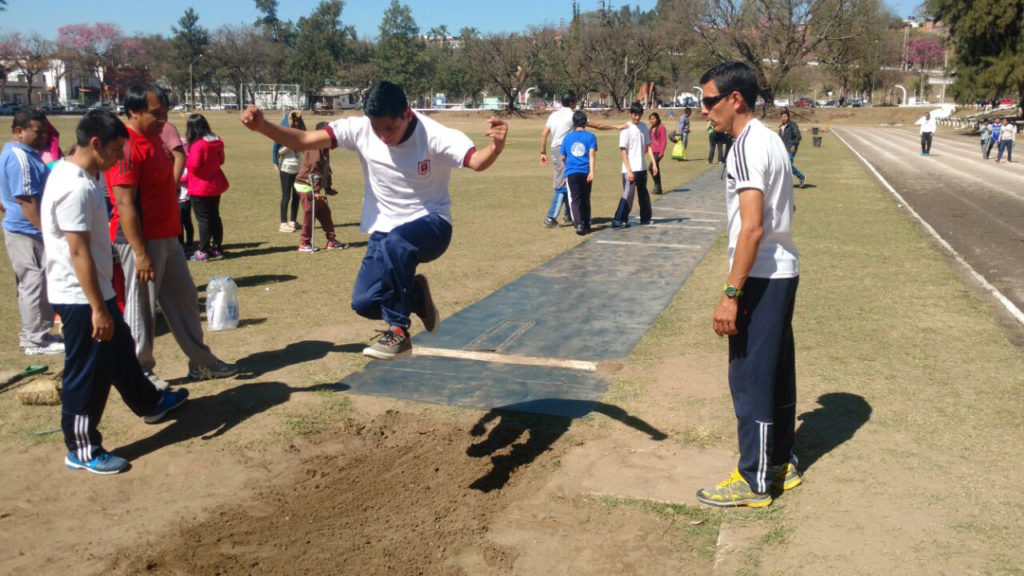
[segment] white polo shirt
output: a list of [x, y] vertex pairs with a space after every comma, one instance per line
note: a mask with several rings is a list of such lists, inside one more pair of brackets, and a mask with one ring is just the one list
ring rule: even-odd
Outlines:
[[552, 134], [551, 148], [559, 147], [567, 134], [573, 130], [573, 123], [572, 118], [575, 111], [570, 107], [564, 107], [550, 114], [546, 123], [546, 126]]
[[48, 178], [41, 202], [41, 224], [46, 257], [47, 296], [50, 302], [58, 304], [85, 304], [89, 303], [76, 275], [65, 232], [90, 232], [90, 252], [98, 274], [99, 285], [104, 301], [113, 298], [115, 294], [111, 281], [113, 274], [113, 263], [108, 219], [105, 201], [106, 187], [77, 165], [67, 161], [60, 161], [55, 165]]
[[387, 232], [398, 226], [435, 212], [452, 224], [449, 190], [451, 170], [463, 167], [475, 145], [466, 135], [419, 114], [415, 114], [417, 124], [412, 134], [406, 141], [394, 146], [388, 146], [373, 133], [369, 117], [364, 116], [336, 120], [327, 127], [333, 145], [357, 152], [361, 162], [365, 184], [361, 218], [361, 229], [364, 233]]
[[763, 222], [764, 234], [759, 244], [755, 261], [749, 276], [760, 278], [791, 278], [799, 276], [799, 257], [791, 235], [791, 227], [794, 211], [794, 202], [792, 170], [787, 151], [779, 135], [756, 119], [752, 119], [736, 139], [727, 158], [726, 196], [728, 220], [730, 270], [733, 264], [736, 246], [741, 226], [739, 199], [739, 190], [754, 189], [761, 191], [764, 197]]
[[619, 137], [619, 148], [627, 150], [627, 156], [630, 170], [627, 170], [626, 164], [622, 163], [622, 173], [625, 174], [629, 171], [636, 172], [642, 172], [646, 170], [646, 151], [651, 142], [650, 135], [647, 125], [641, 121], [635, 125], [629, 122], [627, 128], [621, 131]]

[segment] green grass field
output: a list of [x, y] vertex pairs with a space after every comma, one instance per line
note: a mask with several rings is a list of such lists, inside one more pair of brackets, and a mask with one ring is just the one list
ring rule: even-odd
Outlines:
[[[796, 160], [810, 187], [797, 191], [795, 234], [802, 268], [795, 320], [802, 440], [810, 458], [807, 484], [763, 513], [713, 512], [714, 522], [751, 527], [763, 534], [740, 555], [735, 573], [862, 574], [1022, 574], [1018, 548], [1024, 537], [1024, 506], [1015, 487], [1024, 457], [1023, 399], [1024, 358], [992, 314], [989, 302], [980, 300], [839, 141], [826, 135], [823, 148], [803, 147]], [[243, 330], [208, 335], [213, 349], [230, 361], [265, 349], [283, 355], [291, 342], [328, 339], [341, 332], [349, 343], [358, 335], [369, 337], [375, 324], [357, 318], [347, 304], [366, 238], [357, 231], [363, 181], [357, 159], [338, 151], [331, 158], [340, 195], [331, 200], [340, 237], [354, 247], [341, 253], [297, 254], [298, 235], [277, 232], [279, 187], [267, 139], [247, 132], [232, 113], [211, 112], [208, 118], [226, 143], [229, 190], [222, 203], [228, 260], [191, 267], [198, 286], [214, 274], [246, 279], [240, 292]], [[550, 200], [550, 169], [539, 165], [537, 153], [543, 118], [512, 118], [508, 146], [496, 165], [484, 174], [457, 171], [452, 184], [455, 236], [447, 255], [426, 267], [440, 307], [449, 316], [581, 241], [568, 227], [549, 231], [540, 226]], [[696, 449], [728, 453], [735, 448], [735, 428], [724, 375], [726, 348], [711, 330], [711, 315], [728, 268], [723, 236], [617, 375], [606, 401], [637, 414], [658, 413], [672, 418], [671, 441]], [[41, 438], [31, 431], [57, 426], [54, 410], [19, 406], [9, 392], [0, 396], [0, 443], [10, 446], [60, 442], [58, 435]], [[613, 213], [620, 189], [615, 132], [597, 132], [600, 147], [593, 203], [595, 221], [603, 226]], [[30, 362], [17, 349], [18, 320], [11, 269], [7, 263], [0, 270], [8, 298], [0, 301], [0, 368], [19, 369]], [[287, 409], [279, 433], [286, 437], [315, 434], [329, 428], [331, 416], [346, 411], [326, 397]], [[330, 361], [308, 362], [283, 374], [293, 386], [335, 381], [366, 363], [354, 347]], [[667, 191], [706, 169], [707, 144], [697, 120], [688, 163], [663, 161]], [[666, 366], [686, 367], [715, 388], [709, 395], [666, 395]], [[184, 375], [183, 361], [170, 336], [158, 338], [158, 358], [170, 378]], [[461, 129], [483, 146], [484, 116], [464, 115], [441, 121]], [[690, 540], [680, 535], [680, 547], [713, 545], [714, 534], [706, 531]], [[824, 395], [842, 395], [846, 403], [827, 413], [817, 403]], [[69, 144], [75, 118], [59, 117], [55, 122]], [[110, 437], [118, 435], [117, 418], [104, 422]], [[607, 420], [587, 417], [582, 426], [602, 427]]]

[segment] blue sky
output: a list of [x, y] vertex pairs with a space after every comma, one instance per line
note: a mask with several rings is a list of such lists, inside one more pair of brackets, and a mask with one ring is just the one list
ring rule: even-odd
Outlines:
[[[8, 0], [6, 12], [0, 12], [0, 31], [33, 30], [55, 40], [57, 28], [66, 24], [109, 22], [117, 23], [127, 35], [137, 32], [171, 34], [171, 28], [190, 5], [196, 8], [202, 26], [213, 29], [225, 24], [251, 23], [258, 17], [253, 0], [215, 0], [208, 2], [185, 2], [177, 0]], [[466, 26], [474, 27], [484, 33], [521, 31], [532, 25], [556, 24], [571, 17], [571, 0], [516, 0], [508, 3], [492, 0], [475, 4], [450, 0], [400, 0], [411, 9], [413, 17], [422, 31], [445, 24], [452, 33]], [[360, 37], [376, 37], [381, 15], [390, 0], [350, 0], [345, 3], [342, 17], [343, 25], [355, 25]], [[280, 19], [293, 21], [312, 12], [320, 0], [280, 0], [279, 15]], [[922, 0], [885, 0], [901, 18], [911, 14]], [[657, 0], [634, 0], [628, 4], [648, 10], [655, 6]], [[598, 0], [579, 0], [583, 11], [596, 9], [599, 5]], [[612, 0], [612, 5], [621, 6], [626, 3]]]

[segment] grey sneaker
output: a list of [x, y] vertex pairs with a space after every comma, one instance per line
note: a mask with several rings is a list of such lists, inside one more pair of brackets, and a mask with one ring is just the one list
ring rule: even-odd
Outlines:
[[568, 225], [572, 225], [573, 221], [571, 215], [566, 214], [562, 216], [562, 220], [563, 224]]
[[411, 354], [412, 347], [409, 335], [406, 331], [396, 332], [389, 328], [388, 330], [380, 331], [381, 335], [375, 343], [363, 350], [363, 354], [372, 358], [383, 360], [393, 360]]
[[549, 229], [558, 227], [558, 222], [556, 219], [550, 218], [545, 218], [543, 225], [545, 228], [549, 228]]
[[432, 298], [428, 282], [424, 275], [420, 274], [415, 276], [416, 283], [421, 287], [423, 294], [423, 307], [416, 313], [421, 319], [425, 328], [429, 332], [435, 332], [439, 321], [439, 315], [438, 310]]
[[190, 367], [187, 377], [193, 381], [198, 381], [225, 378], [232, 376], [238, 373], [239, 369], [237, 365], [233, 364], [229, 364], [218, 360], [217, 363], [209, 367], [204, 366], [194, 367]]
[[116, 474], [127, 469], [130, 466], [127, 460], [100, 449], [92, 460], [84, 461], [78, 458], [74, 452], [68, 452], [65, 459], [65, 464], [67, 468], [72, 470], [83, 469], [95, 474], [104, 475], [109, 475]]
[[148, 380], [155, 386], [157, 390], [163, 391], [168, 389], [169, 383], [157, 376], [154, 372], [150, 371], [145, 373]]
[[50, 355], [63, 354], [65, 351], [64, 343], [59, 341], [48, 341], [45, 345], [41, 346], [27, 347], [23, 348], [26, 355]]

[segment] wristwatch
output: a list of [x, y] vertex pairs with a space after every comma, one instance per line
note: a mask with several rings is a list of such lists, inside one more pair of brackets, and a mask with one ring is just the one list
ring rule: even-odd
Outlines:
[[739, 289], [734, 286], [730, 285], [723, 285], [723, 291], [726, 296], [731, 299], [741, 296], [744, 293]]

